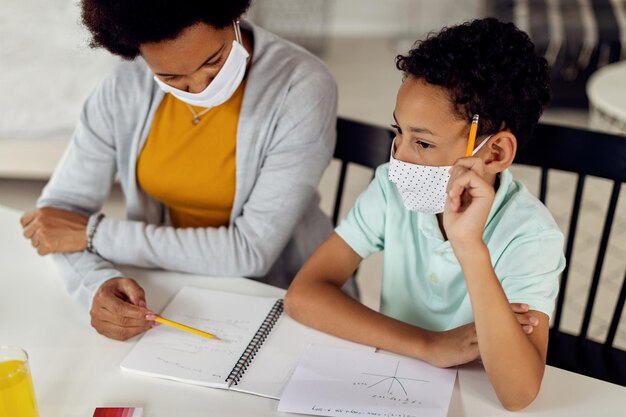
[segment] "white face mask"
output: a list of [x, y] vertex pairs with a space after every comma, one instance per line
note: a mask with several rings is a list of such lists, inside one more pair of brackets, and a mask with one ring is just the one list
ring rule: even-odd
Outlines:
[[228, 100], [235, 92], [243, 79], [245, 72], [249, 54], [243, 46], [240, 32], [239, 21], [233, 22], [235, 30], [236, 40], [233, 41], [232, 47], [228, 57], [216, 76], [208, 85], [204, 90], [198, 93], [191, 93], [173, 87], [165, 83], [155, 76], [154, 79], [159, 86], [165, 93], [169, 93], [178, 99], [191, 105], [208, 108], [217, 106]]
[[[450, 178], [449, 170], [452, 166], [428, 166], [408, 163], [394, 159], [395, 139], [392, 144], [389, 171], [388, 176], [389, 180], [395, 184], [403, 200], [406, 209], [427, 214], [437, 214], [443, 212], [447, 196], [447, 185]], [[473, 151], [472, 156], [486, 143], [492, 135], [490, 135], [477, 147]]]

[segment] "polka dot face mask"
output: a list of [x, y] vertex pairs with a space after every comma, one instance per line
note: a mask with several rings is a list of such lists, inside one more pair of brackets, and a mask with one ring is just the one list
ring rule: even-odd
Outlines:
[[[395, 141], [392, 143], [388, 179], [395, 184], [403, 200], [406, 209], [427, 214], [437, 214], [443, 212], [447, 195], [447, 185], [450, 178], [449, 170], [453, 166], [428, 166], [408, 163], [394, 159], [395, 145]], [[489, 139], [491, 135], [472, 151], [472, 157]]]

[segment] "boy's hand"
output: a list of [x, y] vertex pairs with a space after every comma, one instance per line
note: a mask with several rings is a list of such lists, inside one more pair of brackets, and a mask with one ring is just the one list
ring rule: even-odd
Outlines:
[[533, 331], [535, 327], [539, 324], [539, 320], [535, 316], [528, 314], [529, 308], [528, 304], [516, 303], [510, 303], [511, 307], [514, 313], [516, 318], [522, 327], [522, 329], [526, 334], [530, 335]]
[[[428, 362], [435, 366], [445, 368], [464, 364], [472, 361], [480, 357], [478, 346], [475, 324], [473, 322], [448, 331], [440, 332], [433, 332], [430, 341]], [[537, 318], [526, 314], [529, 310], [528, 304], [512, 303], [510, 305], [515, 315], [523, 330], [527, 334], [531, 334], [534, 328], [539, 322]]]
[[467, 363], [479, 358], [478, 342], [474, 323], [467, 324], [444, 332], [432, 332], [428, 345], [427, 355], [426, 361], [435, 367], [446, 368]]
[[482, 236], [488, 215], [491, 209], [495, 194], [494, 187], [484, 179], [484, 165], [482, 159], [475, 157], [461, 158], [450, 170], [451, 177], [448, 184], [448, 196], [444, 210], [443, 223], [446, 234], [451, 244], [462, 243], [473, 244], [477, 242], [482, 242]]

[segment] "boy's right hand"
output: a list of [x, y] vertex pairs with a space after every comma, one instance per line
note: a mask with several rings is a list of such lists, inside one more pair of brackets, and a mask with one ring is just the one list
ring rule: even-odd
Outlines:
[[[429, 356], [426, 361], [435, 366], [445, 368], [465, 364], [480, 357], [475, 326], [474, 322], [443, 332], [432, 332], [429, 344]], [[529, 308], [527, 304], [517, 303], [510, 303], [512, 310], [521, 326], [523, 331], [527, 334], [531, 334], [538, 321], [535, 317], [527, 315]]]
[[467, 363], [479, 358], [478, 342], [474, 322], [447, 331], [439, 332], [432, 332], [428, 341], [427, 356], [426, 361], [435, 367], [446, 368]]

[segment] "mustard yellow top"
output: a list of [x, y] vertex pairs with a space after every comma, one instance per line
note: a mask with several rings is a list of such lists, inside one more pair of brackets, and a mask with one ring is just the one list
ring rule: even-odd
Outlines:
[[[228, 225], [233, 205], [236, 182], [236, 140], [238, 123], [245, 86], [243, 81], [231, 98], [221, 105], [214, 107], [201, 116], [198, 125], [193, 125], [193, 115], [186, 103], [177, 99], [170, 94], [165, 95], [155, 115], [151, 129], [138, 159], [137, 168], [137, 178], [139, 186], [148, 194], [161, 202], [168, 208], [171, 222], [174, 227], [216, 227]], [[193, 106], [195, 112], [200, 113], [206, 109]]]

